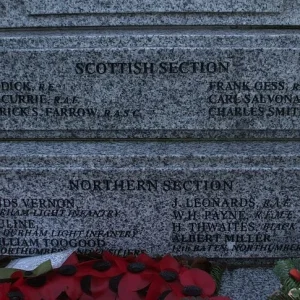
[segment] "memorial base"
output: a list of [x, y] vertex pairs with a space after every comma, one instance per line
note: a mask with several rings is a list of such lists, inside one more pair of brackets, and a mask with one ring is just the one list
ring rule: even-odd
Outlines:
[[1, 255], [26, 256], [44, 254], [74, 248], [83, 253], [105, 249], [119, 255], [126, 255], [130, 252], [137, 254], [144, 250], [151, 255], [171, 253], [175, 255], [202, 256], [210, 258], [274, 258], [299, 256], [299, 222], [300, 142], [196, 143], [122, 142], [67, 142], [15, 142], [0, 144], [0, 197], [1, 229], [0, 246]]

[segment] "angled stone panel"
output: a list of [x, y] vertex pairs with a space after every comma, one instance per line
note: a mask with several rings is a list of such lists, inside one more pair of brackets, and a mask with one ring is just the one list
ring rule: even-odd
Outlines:
[[170, 0], [161, 1], [151, 0], [140, 1], [138, 0], [115, 0], [107, 1], [91, 0], [87, 1], [83, 0], [69, 0], [65, 1], [55, 0], [45, 0], [41, 1], [37, 0], [30, 0], [28, 4], [29, 13], [34, 15], [63, 14], [92, 14], [115, 13], [152, 13], [159, 12], [163, 13], [172, 12], [212, 12], [216, 13], [229, 12], [238, 12], [243, 13], [248, 12], [261, 13], [280, 12], [283, 7], [283, 0], [215, 0], [193, 0], [188, 2], [181, 0], [174, 1]]
[[82, 252], [110, 250], [119, 255], [125, 255], [130, 251], [137, 253], [144, 250], [153, 255], [168, 253], [176, 255], [200, 256], [220, 258], [274, 258], [299, 256], [300, 244], [300, 192], [299, 143], [188, 143], [79, 143], [41, 143], [0, 143], [0, 247], [0, 255], [34, 255], [75, 248]]
[[3, 38], [3, 46], [0, 50], [1, 54], [0, 95], [0, 134], [2, 138], [51, 137], [72, 138], [77, 137], [116, 138], [177, 138], [258, 138], [299, 137], [300, 127], [300, 79], [298, 70], [300, 51], [298, 34], [270, 34], [266, 32], [254, 34], [243, 32], [235, 35], [221, 32], [210, 31], [206, 33], [199, 32], [192, 35], [174, 34], [151, 35], [151, 33], [135, 36], [131, 34], [117, 35], [108, 34], [98, 37], [93, 34], [81, 35], [59, 35]]

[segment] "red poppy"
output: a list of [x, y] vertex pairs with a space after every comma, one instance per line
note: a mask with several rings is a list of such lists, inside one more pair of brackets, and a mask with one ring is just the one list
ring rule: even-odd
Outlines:
[[108, 252], [104, 251], [102, 256], [103, 260], [93, 260], [81, 263], [78, 266], [78, 271], [75, 276], [77, 277], [81, 277], [89, 275], [102, 278], [110, 278], [122, 274], [126, 272], [128, 263], [126, 259], [113, 255]]
[[[122, 275], [111, 278], [102, 278], [88, 275], [84, 277], [83, 277], [80, 282], [82, 290], [84, 291], [85, 295], [90, 297], [90, 300], [103, 300], [101, 299], [109, 300], [113, 300], [117, 299], [118, 293], [118, 282], [121, 278], [117, 278], [122, 276]], [[80, 300], [82, 300], [81, 297]]]
[[180, 281], [183, 287], [184, 288], [180, 291], [177, 290], [177, 294], [180, 298], [179, 299], [188, 297], [192, 296], [193, 297], [201, 297], [201, 299], [218, 300], [230, 300], [230, 298], [222, 296], [212, 296], [214, 293], [216, 288], [216, 284], [214, 280], [209, 273], [199, 269], [190, 269], [185, 271], [180, 274]]
[[4, 283], [0, 284], [0, 299], [3, 300], [9, 300], [8, 294], [11, 288], [11, 283]]
[[166, 255], [159, 261], [157, 267], [156, 267], [158, 271], [153, 278], [147, 294], [146, 300], [150, 300], [157, 299], [163, 295], [166, 297], [164, 299], [170, 300], [173, 299], [178, 299], [178, 292], [183, 288], [179, 280], [179, 274], [187, 270], [187, 268], [180, 265], [178, 261], [170, 255]]
[[180, 281], [183, 287], [184, 287], [182, 293], [186, 296], [196, 296], [209, 297], [213, 295], [216, 289], [216, 284], [214, 280], [210, 274], [202, 270], [198, 269], [190, 269], [185, 271], [180, 274]]
[[122, 272], [126, 272], [126, 270], [128, 262], [130, 262], [134, 260], [134, 256], [128, 256], [127, 258], [123, 258], [118, 256], [116, 256], [112, 254], [107, 251], [104, 251], [102, 255], [103, 259], [105, 260], [116, 264]]
[[74, 265], [78, 264], [78, 260], [77, 255], [73, 252], [63, 264], [60, 268], [52, 270], [46, 274], [35, 277], [23, 277], [23, 272], [19, 271], [14, 273], [11, 277], [13, 279], [18, 279], [12, 284], [11, 289], [12, 293], [19, 293], [25, 299], [33, 300], [36, 299], [56, 299], [63, 291], [72, 299], [80, 298], [83, 293], [80, 288], [78, 280], [72, 276], [78, 270]]
[[66, 260], [62, 265], [77, 265], [79, 263], [77, 254], [74, 251]]
[[[49, 300], [57, 299], [64, 292], [70, 299], [87, 300], [151, 300], [155, 299], [176, 300], [193, 296], [199, 296], [203, 299], [216, 300], [230, 300], [228, 297], [214, 296], [216, 285], [212, 277], [205, 271], [198, 269], [188, 269], [180, 264], [176, 259], [169, 255], [166, 256], [160, 260], [155, 260], [145, 254], [141, 254], [136, 258], [132, 256], [122, 258], [104, 251], [102, 259], [79, 263], [76, 254], [71, 255], [61, 267], [46, 274], [35, 277], [23, 277], [23, 271], [15, 272], [11, 277], [18, 280], [11, 284], [7, 283], [1, 284], [0, 289], [0, 300], [9, 299], [13, 297], [17, 297], [27, 300], [38, 300], [42, 299]], [[300, 272], [294, 268], [290, 273], [292, 277], [300, 278]]]
[[155, 269], [159, 269], [158, 262], [151, 258], [147, 254], [141, 253], [135, 260], [135, 261], [128, 264], [126, 273], [120, 282], [119, 289], [119, 294], [120, 300], [126, 300], [128, 299], [137, 300], [141, 299], [141, 295], [138, 292], [148, 287], [151, 283], [153, 278], [157, 272]]
[[298, 270], [294, 268], [295, 269], [291, 269], [289, 273], [290, 276], [297, 281], [300, 281], [300, 274], [299, 270]]
[[159, 262], [159, 267], [160, 271], [163, 271], [168, 270], [173, 271], [179, 274], [179, 272], [184, 271], [182, 270], [187, 270], [187, 268], [182, 266], [175, 258], [170, 255], [165, 255]]
[[129, 261], [133, 261], [131, 257], [123, 258], [113, 255], [108, 252], [104, 251], [102, 255], [102, 259], [89, 261], [82, 263], [78, 264], [78, 271], [75, 275], [80, 281], [81, 286], [85, 294], [94, 297], [91, 299], [100, 299], [115, 300], [118, 294], [118, 290], [120, 281], [126, 272]]
[[[54, 278], [50, 274], [33, 277], [24, 278], [22, 272], [18, 271], [12, 275], [12, 278], [17, 278], [17, 281], [11, 285], [11, 291], [22, 294], [21, 298], [25, 300], [55, 299], [64, 291], [70, 296], [75, 295], [78, 299], [82, 292], [76, 289], [77, 284], [71, 284], [65, 280], [59, 280], [57, 273]], [[69, 293], [66, 291], [69, 290]], [[51, 280], [51, 276], [53, 280]]]

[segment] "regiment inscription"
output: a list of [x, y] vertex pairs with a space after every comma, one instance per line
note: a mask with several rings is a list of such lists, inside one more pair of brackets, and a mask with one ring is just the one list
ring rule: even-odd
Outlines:
[[[1, 228], [0, 255], [33, 255], [50, 253], [72, 248], [84, 253], [106, 249], [120, 255], [145, 251], [154, 255], [169, 252], [177, 255], [184, 254], [194, 256], [221, 257], [277, 257], [297, 255], [300, 249], [299, 220], [299, 181], [300, 175], [297, 161], [299, 146], [294, 143], [275, 144], [266, 142], [261, 148], [220, 143], [206, 144], [190, 143], [188, 151], [183, 143], [163, 145], [164, 151], [160, 151], [159, 143], [142, 144], [132, 143], [125, 145], [121, 143], [96, 144], [90, 143], [71, 142], [67, 144], [40, 143], [32, 150], [30, 144], [24, 144], [22, 148], [28, 150], [25, 157], [18, 157], [10, 144], [1, 144], [2, 151], [10, 151], [11, 159], [1, 162], [0, 221]], [[59, 151], [49, 160], [41, 155], [52, 147]], [[121, 167], [119, 157], [123, 160], [125, 167]], [[218, 163], [220, 156], [228, 158]], [[93, 167], [86, 162], [93, 161]]]
[[[229, 49], [223, 48], [206, 50], [198, 47], [168, 49], [147, 47], [134, 49], [124, 48], [107, 50], [104, 46], [101, 50], [62, 49], [58, 50], [25, 50], [2, 52], [0, 87], [0, 137], [5, 138], [61, 137], [66, 138], [120, 138], [135, 137], [139, 138], [172, 137], [220, 138], [229, 137], [293, 137], [298, 136], [300, 130], [299, 111], [300, 95], [300, 81], [298, 69], [300, 52], [296, 49], [291, 50], [267, 48], [259, 49]], [[21, 76], [18, 70], [23, 70]]]

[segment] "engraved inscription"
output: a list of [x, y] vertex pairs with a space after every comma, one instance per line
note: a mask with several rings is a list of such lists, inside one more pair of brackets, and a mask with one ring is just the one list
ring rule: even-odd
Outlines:
[[55, 0], [49, 1], [27, 0], [28, 9], [30, 14], [46, 15], [47, 14], [79, 14], [124, 13], [141, 13], [145, 12], [149, 13], [162, 12], [239, 12], [243, 13], [248, 12], [256, 13], [279, 12], [283, 9], [283, 0], [236, 0], [232, 1], [224, 0], [192, 0], [188, 2], [165, 0], [157, 5], [157, 1], [149, 0], [140, 1], [136, 0], [112, 0], [108, 1], [88, 0], [67, 0], [63, 1]]
[[[106, 225], [98, 226], [103, 222], [109, 223], [117, 221], [122, 217], [122, 212], [117, 209], [85, 208], [79, 203], [78, 199], [70, 198], [0, 198], [0, 215], [1, 235], [0, 242], [1, 248], [0, 253], [5, 254], [26, 255], [51, 253], [60, 249], [73, 248], [77, 248], [81, 251], [90, 251], [97, 248], [100, 251], [107, 246], [107, 242], [111, 239], [134, 239], [139, 234], [138, 230], [124, 226], [120, 229], [116, 228], [105, 229]], [[132, 250], [136, 253], [142, 252], [134, 249], [110, 249], [115, 253], [123, 255]], [[54, 224], [58, 221], [59, 224], [62, 220], [66, 226], [59, 227], [51, 226], [51, 221]], [[93, 226], [83, 226], [84, 222], [93, 224]], [[75, 220], [76, 226], [70, 226]], [[44, 224], [40, 220], [45, 220]]]
[[[215, 133], [220, 134], [226, 129], [226, 137], [235, 136], [242, 132], [247, 135], [268, 135], [273, 137], [277, 130], [290, 135], [300, 129], [300, 79], [297, 70], [299, 50], [265, 49], [261, 50], [251, 49], [238, 50], [232, 49], [213, 49], [205, 50], [196, 48], [156, 49], [126, 49], [120, 49], [87, 51], [79, 50], [43, 51], [2, 53], [0, 87], [0, 135], [5, 136], [19, 132], [23, 132], [32, 136], [37, 135], [50, 136], [54, 133], [64, 137], [88, 136], [97, 137], [144, 137], [177, 136], [186, 137], [188, 133], [198, 137], [209, 137]], [[24, 73], [22, 78], [17, 71], [22, 67]], [[259, 54], [262, 60], [256, 59]]]
[[0, 254], [23, 255], [43, 254], [70, 248], [77, 248], [79, 252], [85, 253], [107, 249], [123, 256], [130, 252], [139, 253], [146, 251], [156, 254], [163, 250], [174, 254], [203, 255], [211, 257], [238, 257], [261, 256], [280, 257], [299, 252], [299, 210], [298, 195], [288, 191], [283, 187], [289, 180], [291, 184], [296, 184], [298, 174], [291, 176], [275, 172], [259, 173], [251, 170], [235, 171], [188, 171], [176, 175], [171, 172], [152, 174], [148, 176], [128, 176], [120, 173], [108, 176], [98, 171], [86, 171], [70, 174], [60, 171], [56, 172], [57, 180], [51, 184], [43, 177], [29, 176], [26, 171], [16, 178], [9, 176], [10, 184], [15, 185], [14, 181], [22, 180], [19, 194], [24, 195], [30, 183], [34, 182], [34, 190], [43, 190], [43, 195], [34, 192], [26, 193], [27, 197], [14, 195], [14, 191], [2, 190], [0, 196], [0, 225], [2, 229], [0, 239]]
[[207, 100], [211, 106], [208, 109], [208, 115], [213, 118], [240, 117], [255, 117], [263, 119], [275, 117], [277, 118], [300, 117], [300, 107], [299, 82], [293, 82], [289, 85], [284, 81], [271, 81], [264, 82], [260, 81], [254, 82], [245, 82], [233, 81], [231, 82], [209, 82], [208, 88], [209, 94]]
[[257, 204], [254, 198], [250, 196], [249, 197], [229, 198], [199, 198], [180, 200], [175, 198], [173, 204], [173, 232], [172, 241], [174, 242], [173, 251], [177, 251], [181, 249], [192, 252], [203, 251], [233, 251], [237, 253], [264, 252], [273, 253], [285, 251], [300, 251], [300, 246], [297, 242], [293, 241], [287, 244], [279, 242], [273, 242], [274, 235], [284, 235], [288, 232], [293, 235], [296, 231], [298, 218], [296, 212], [291, 208], [293, 207], [291, 199], [287, 198], [266, 200], [261, 204]]

